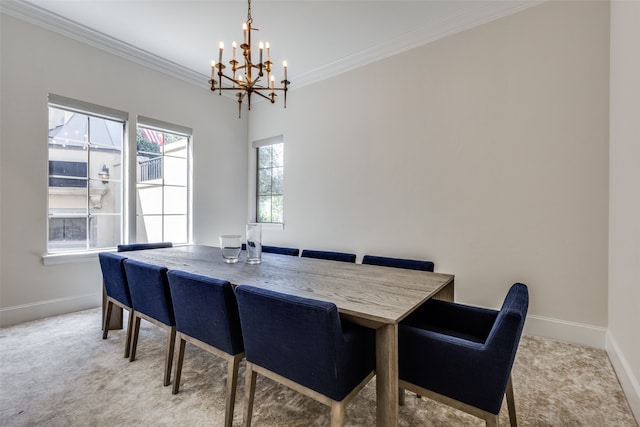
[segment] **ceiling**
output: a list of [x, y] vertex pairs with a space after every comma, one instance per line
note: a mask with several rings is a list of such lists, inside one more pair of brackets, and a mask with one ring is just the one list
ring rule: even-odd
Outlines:
[[[253, 0], [250, 7], [254, 26], [260, 30], [253, 35], [254, 47], [258, 40], [270, 41], [271, 59], [275, 65], [277, 78], [282, 77], [281, 66], [283, 59], [288, 61], [288, 74], [292, 90], [323, 79], [538, 4], [540, 0], [421, 0], [415, 1], [319, 0]], [[247, 2], [242, 0], [60, 0], [1, 0], [1, 11], [124, 56], [204, 87], [210, 71], [210, 61], [218, 58], [218, 43], [223, 40], [226, 48], [223, 62], [230, 61], [231, 41], [241, 42], [243, 21], [247, 19]]]

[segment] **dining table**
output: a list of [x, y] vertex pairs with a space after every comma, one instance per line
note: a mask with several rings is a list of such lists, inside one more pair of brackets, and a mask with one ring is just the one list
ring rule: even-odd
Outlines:
[[121, 254], [128, 258], [166, 267], [170, 270], [180, 270], [228, 281], [235, 285], [250, 285], [292, 295], [335, 303], [342, 318], [376, 330], [376, 414], [377, 426], [393, 427], [398, 425], [399, 386], [398, 369], [398, 324], [426, 301], [432, 298], [452, 301], [454, 296], [454, 275], [413, 270], [264, 253], [260, 264], [249, 264], [244, 261], [244, 250], [238, 263], [224, 263], [220, 248], [202, 245], [187, 245], [168, 248], [131, 251]]

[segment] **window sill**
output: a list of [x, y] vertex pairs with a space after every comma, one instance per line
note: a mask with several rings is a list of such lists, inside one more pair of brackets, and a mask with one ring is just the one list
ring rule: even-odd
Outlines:
[[105, 250], [101, 250], [99, 251], [73, 252], [69, 253], [64, 253], [46, 254], [42, 256], [42, 261], [45, 266], [54, 265], [75, 263], [82, 262], [92, 262], [96, 260], [98, 253]]
[[272, 231], [283, 231], [284, 229], [284, 223], [259, 223], [257, 224], [261, 224], [263, 230]]

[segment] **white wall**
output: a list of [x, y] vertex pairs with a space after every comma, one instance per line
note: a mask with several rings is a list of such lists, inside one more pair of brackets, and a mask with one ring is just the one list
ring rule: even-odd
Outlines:
[[[247, 120], [238, 120], [235, 101], [210, 94], [204, 75], [201, 88], [141, 66], [98, 49], [2, 14], [1, 29], [1, 180], [0, 250], [1, 254], [0, 324], [4, 325], [99, 305], [101, 295], [101, 275], [96, 258], [83, 262], [45, 266], [41, 257], [46, 252], [47, 190], [47, 94], [52, 93], [128, 112], [132, 127], [138, 114], [193, 129], [194, 191], [194, 242], [217, 244], [217, 236], [229, 229], [242, 229], [246, 221], [247, 153]], [[130, 144], [135, 148], [135, 132]]]
[[249, 140], [283, 134], [285, 142], [285, 229], [265, 232], [264, 243], [355, 252], [360, 258], [366, 253], [434, 260], [437, 271], [456, 274], [456, 300], [496, 308], [513, 282], [520, 281], [530, 286], [531, 301], [527, 332], [602, 347], [607, 323], [609, 6], [607, 2], [550, 2], [290, 93], [286, 111], [280, 105], [256, 104], [249, 121]]
[[638, 330], [640, 323], [640, 192], [638, 186], [640, 182], [640, 123], [638, 116], [640, 109], [640, 2], [614, 1], [611, 6], [611, 87], [610, 110], [610, 201], [609, 224], [609, 296], [607, 350], [636, 417], [640, 421], [640, 334]]

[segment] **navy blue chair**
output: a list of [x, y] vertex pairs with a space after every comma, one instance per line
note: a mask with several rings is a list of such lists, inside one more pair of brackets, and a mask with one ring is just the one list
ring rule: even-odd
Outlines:
[[293, 296], [245, 285], [236, 287], [236, 292], [245, 346], [246, 370], [244, 426], [251, 426], [256, 377], [258, 373], [331, 407], [331, 426], [342, 426], [344, 422], [345, 406], [373, 376], [375, 364], [374, 331], [342, 320], [334, 303]]
[[175, 367], [175, 374], [172, 394], [178, 394], [186, 343], [186, 341], [227, 360], [227, 391], [225, 421], [225, 427], [232, 427], [239, 364], [244, 355], [244, 347], [237, 304], [235, 294], [230, 282], [176, 270], [167, 273], [173, 303], [179, 349]]
[[299, 249], [294, 248], [280, 247], [263, 245], [262, 248], [262, 252], [267, 253], [272, 253], [286, 255], [295, 256], [299, 256], [300, 251], [299, 250]]
[[164, 385], [170, 385], [176, 330], [173, 308], [167, 276], [167, 268], [130, 259], [125, 259], [124, 264], [134, 309], [134, 322], [130, 356], [130, 362], [135, 360], [141, 318], [168, 331], [168, 337], [165, 358]]
[[511, 371], [527, 314], [529, 297], [527, 285], [516, 283], [510, 289], [499, 311], [436, 300], [429, 300], [399, 325], [399, 384], [402, 389], [407, 389], [481, 418], [485, 420], [487, 426], [497, 426], [499, 413], [506, 393], [511, 425], [517, 426]]
[[301, 256], [302, 257], [306, 257], [320, 259], [338, 261], [344, 262], [355, 263], [356, 255], [354, 254], [338, 252], [325, 251], [313, 250], [303, 250]]
[[430, 261], [426, 261], [406, 259], [394, 258], [377, 256], [369, 255], [365, 255], [363, 258], [362, 264], [374, 265], [407, 269], [434, 272], [434, 263]]
[[126, 244], [122, 244], [117, 246], [117, 251], [120, 252], [140, 250], [164, 248], [168, 248], [173, 246], [171, 242], [155, 242], [151, 243], [142, 243]]
[[129, 357], [130, 352], [131, 336], [134, 315], [134, 311], [129, 289], [124, 268], [124, 263], [125, 257], [113, 253], [105, 252], [98, 253], [98, 255], [103, 277], [104, 291], [106, 308], [103, 320], [103, 340], [108, 337], [109, 326], [114, 305], [128, 311], [129, 313], [124, 354], [124, 357]]

